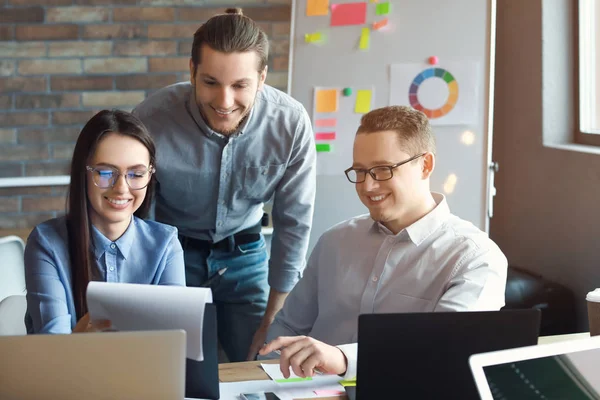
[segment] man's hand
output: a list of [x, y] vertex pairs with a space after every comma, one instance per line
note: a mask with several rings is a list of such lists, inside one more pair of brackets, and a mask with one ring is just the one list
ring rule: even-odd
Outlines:
[[95, 332], [99, 332], [104, 331], [111, 329], [111, 322], [107, 320], [90, 321], [89, 313], [86, 313], [77, 323], [74, 329], [73, 328], [73, 333]]
[[262, 324], [261, 325], [258, 330], [254, 334], [252, 343], [249, 350], [247, 357], [247, 361], [253, 361], [261, 348], [265, 343], [269, 326], [270, 325], [266, 325]]
[[345, 356], [339, 348], [331, 346], [312, 338], [304, 336], [296, 336], [292, 337], [279, 337], [267, 344], [260, 350], [259, 354], [264, 355], [279, 350], [280, 352], [280, 368], [282, 373], [285, 378], [289, 378], [290, 374], [289, 369], [291, 366], [293, 372], [300, 377], [304, 377], [313, 376], [317, 370], [323, 373], [340, 375], [345, 373], [347, 368], [347, 361]]

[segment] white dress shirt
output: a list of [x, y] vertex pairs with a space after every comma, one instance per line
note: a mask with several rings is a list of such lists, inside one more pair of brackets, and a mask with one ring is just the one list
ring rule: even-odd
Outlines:
[[393, 313], [451, 311], [475, 311], [498, 310], [503, 307], [507, 270], [507, 259], [498, 247], [487, 235], [472, 224], [450, 213], [445, 197], [437, 193], [432, 193], [437, 205], [430, 213], [395, 235], [381, 224], [373, 221], [369, 215], [362, 215], [336, 225], [323, 234], [312, 252], [302, 278], [289, 295], [283, 307], [276, 317], [268, 332], [267, 341], [283, 336], [307, 335], [328, 344], [338, 346], [346, 355], [348, 362], [345, 378], [350, 379], [356, 376], [358, 316], [365, 313]]

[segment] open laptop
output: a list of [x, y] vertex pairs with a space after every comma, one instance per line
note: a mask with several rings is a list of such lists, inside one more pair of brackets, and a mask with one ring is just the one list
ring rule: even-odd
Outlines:
[[184, 397], [185, 375], [186, 333], [181, 330], [163, 331], [113, 332], [57, 335], [0, 336], [0, 399], [6, 400], [51, 398], [65, 400], [104, 400], [115, 399], [180, 400]]
[[469, 360], [471, 370], [479, 393], [482, 400], [501, 399], [525, 399], [558, 399], [583, 400], [600, 399], [600, 375], [598, 367], [600, 360], [600, 336], [586, 339], [580, 339], [473, 355]]
[[454, 398], [459, 399], [480, 399], [467, 362], [472, 354], [537, 344], [541, 314], [537, 309], [479, 312], [445, 312], [386, 314], [364, 314], [359, 316], [358, 329], [358, 356], [356, 397], [360, 400], [385, 398], [428, 399]]

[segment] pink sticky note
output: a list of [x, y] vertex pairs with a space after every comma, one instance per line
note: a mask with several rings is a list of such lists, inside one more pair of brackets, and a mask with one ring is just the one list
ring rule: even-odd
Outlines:
[[337, 121], [335, 118], [331, 118], [329, 119], [316, 119], [315, 122], [315, 126], [318, 127], [332, 127], [336, 126]]
[[322, 396], [333, 396], [344, 395], [345, 393], [345, 391], [338, 390], [334, 389], [323, 389], [321, 390], [316, 390], [313, 392], [317, 395]]
[[331, 14], [330, 25], [335, 26], [358, 25], [365, 24], [366, 20], [367, 2], [360, 3], [351, 3], [331, 4]]
[[336, 133], [334, 132], [324, 132], [322, 133], [316, 133], [315, 135], [315, 139], [318, 140], [334, 140], [336, 137]]

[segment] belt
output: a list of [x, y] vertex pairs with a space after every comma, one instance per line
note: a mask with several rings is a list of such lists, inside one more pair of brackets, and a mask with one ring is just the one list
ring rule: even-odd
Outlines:
[[217, 242], [213, 242], [208, 240], [197, 239], [181, 235], [180, 239], [183, 243], [184, 247], [190, 246], [203, 249], [218, 250], [233, 252], [236, 246], [239, 245], [246, 244], [258, 241], [261, 237], [260, 233], [261, 231], [261, 223], [258, 224], [227, 237]]

